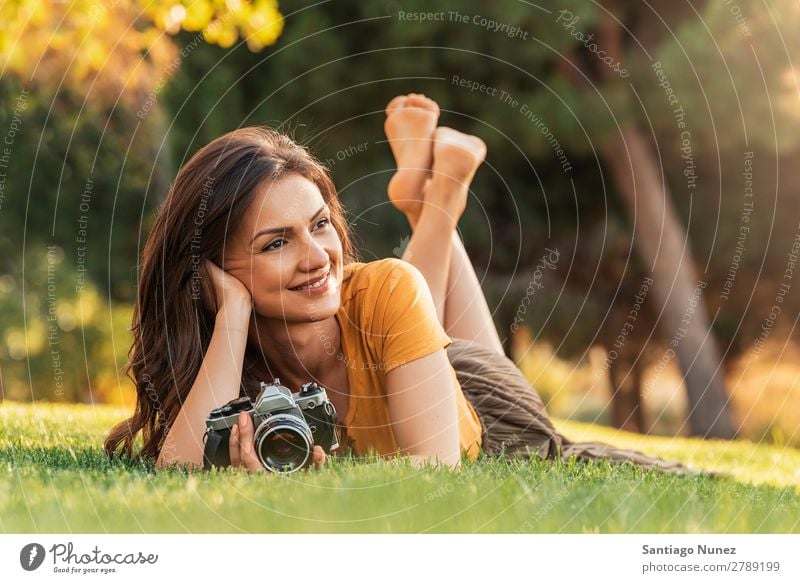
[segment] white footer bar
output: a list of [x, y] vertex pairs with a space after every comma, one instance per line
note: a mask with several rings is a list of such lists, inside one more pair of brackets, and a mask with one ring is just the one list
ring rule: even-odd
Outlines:
[[85, 580], [116, 582], [169, 581], [234, 581], [240, 578], [258, 577], [260, 581], [374, 583], [443, 581], [448, 582], [575, 581], [647, 581], [800, 582], [800, 535], [288, 535], [243, 534], [239, 535], [23, 535], [0, 535], [0, 581]]

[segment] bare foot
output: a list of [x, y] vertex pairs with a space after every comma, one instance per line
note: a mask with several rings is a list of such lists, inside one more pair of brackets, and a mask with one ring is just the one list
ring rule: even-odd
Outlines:
[[432, 177], [426, 183], [424, 189], [424, 201], [426, 210], [430, 209], [435, 212], [445, 212], [456, 225], [466, 207], [470, 184], [478, 168], [486, 157], [486, 145], [480, 138], [462, 133], [447, 127], [438, 127], [434, 134]]
[[397, 165], [397, 171], [389, 182], [388, 192], [389, 198], [396, 208], [405, 214], [413, 226], [422, 209], [423, 186], [430, 173], [433, 156], [432, 140], [440, 112], [438, 105], [432, 100], [423, 95], [413, 94], [395, 97], [386, 108], [387, 118], [384, 125], [386, 135]]

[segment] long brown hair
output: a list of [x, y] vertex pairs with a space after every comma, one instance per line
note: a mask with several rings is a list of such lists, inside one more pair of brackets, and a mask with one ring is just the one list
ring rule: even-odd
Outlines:
[[354, 261], [356, 255], [343, 209], [328, 171], [308, 150], [285, 135], [266, 127], [249, 127], [233, 131], [218, 138], [197, 152], [179, 171], [144, 246], [132, 330], [134, 338], [125, 372], [136, 385], [137, 401], [133, 416], [114, 427], [105, 440], [105, 451], [111, 457], [120, 450], [132, 458], [134, 437], [142, 430], [143, 445], [140, 455], [155, 458], [159, 455], [164, 438], [175, 420], [196, 378], [213, 331], [215, 315], [205, 307], [204, 298], [213, 298], [213, 285], [205, 267], [207, 259], [219, 264], [225, 239], [236, 228], [249, 205], [257, 187], [267, 180], [274, 181], [293, 172], [305, 177], [317, 186], [331, 211], [331, 222], [341, 240], [345, 264]]

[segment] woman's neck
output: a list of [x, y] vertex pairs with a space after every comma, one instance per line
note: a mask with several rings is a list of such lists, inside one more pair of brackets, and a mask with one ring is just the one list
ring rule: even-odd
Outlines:
[[336, 318], [332, 316], [324, 320], [308, 323], [291, 324], [281, 320], [264, 319], [256, 315], [251, 321], [248, 339], [259, 361], [264, 363], [273, 377], [280, 378], [282, 383], [296, 391], [305, 382], [327, 378], [341, 361], [341, 332]]

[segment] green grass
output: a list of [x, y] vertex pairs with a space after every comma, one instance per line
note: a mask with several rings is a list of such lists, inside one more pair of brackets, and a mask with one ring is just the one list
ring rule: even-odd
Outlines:
[[682, 460], [696, 467], [730, 472], [731, 478], [687, 477], [646, 472], [632, 466], [595, 463], [485, 460], [465, 464], [462, 470], [415, 469], [403, 460], [335, 459], [324, 470], [296, 476], [252, 475], [230, 470], [214, 472], [153, 471], [151, 463], [108, 461], [100, 449], [106, 430], [127, 412], [114, 407], [70, 405], [26, 405], [6, 403], [0, 406], [0, 527], [1, 533], [21, 533], [258, 532], [520, 532], [533, 533], [628, 532], [800, 533], [800, 451], [756, 444], [640, 437], [593, 426], [561, 422], [560, 427], [570, 438], [600, 440]]

